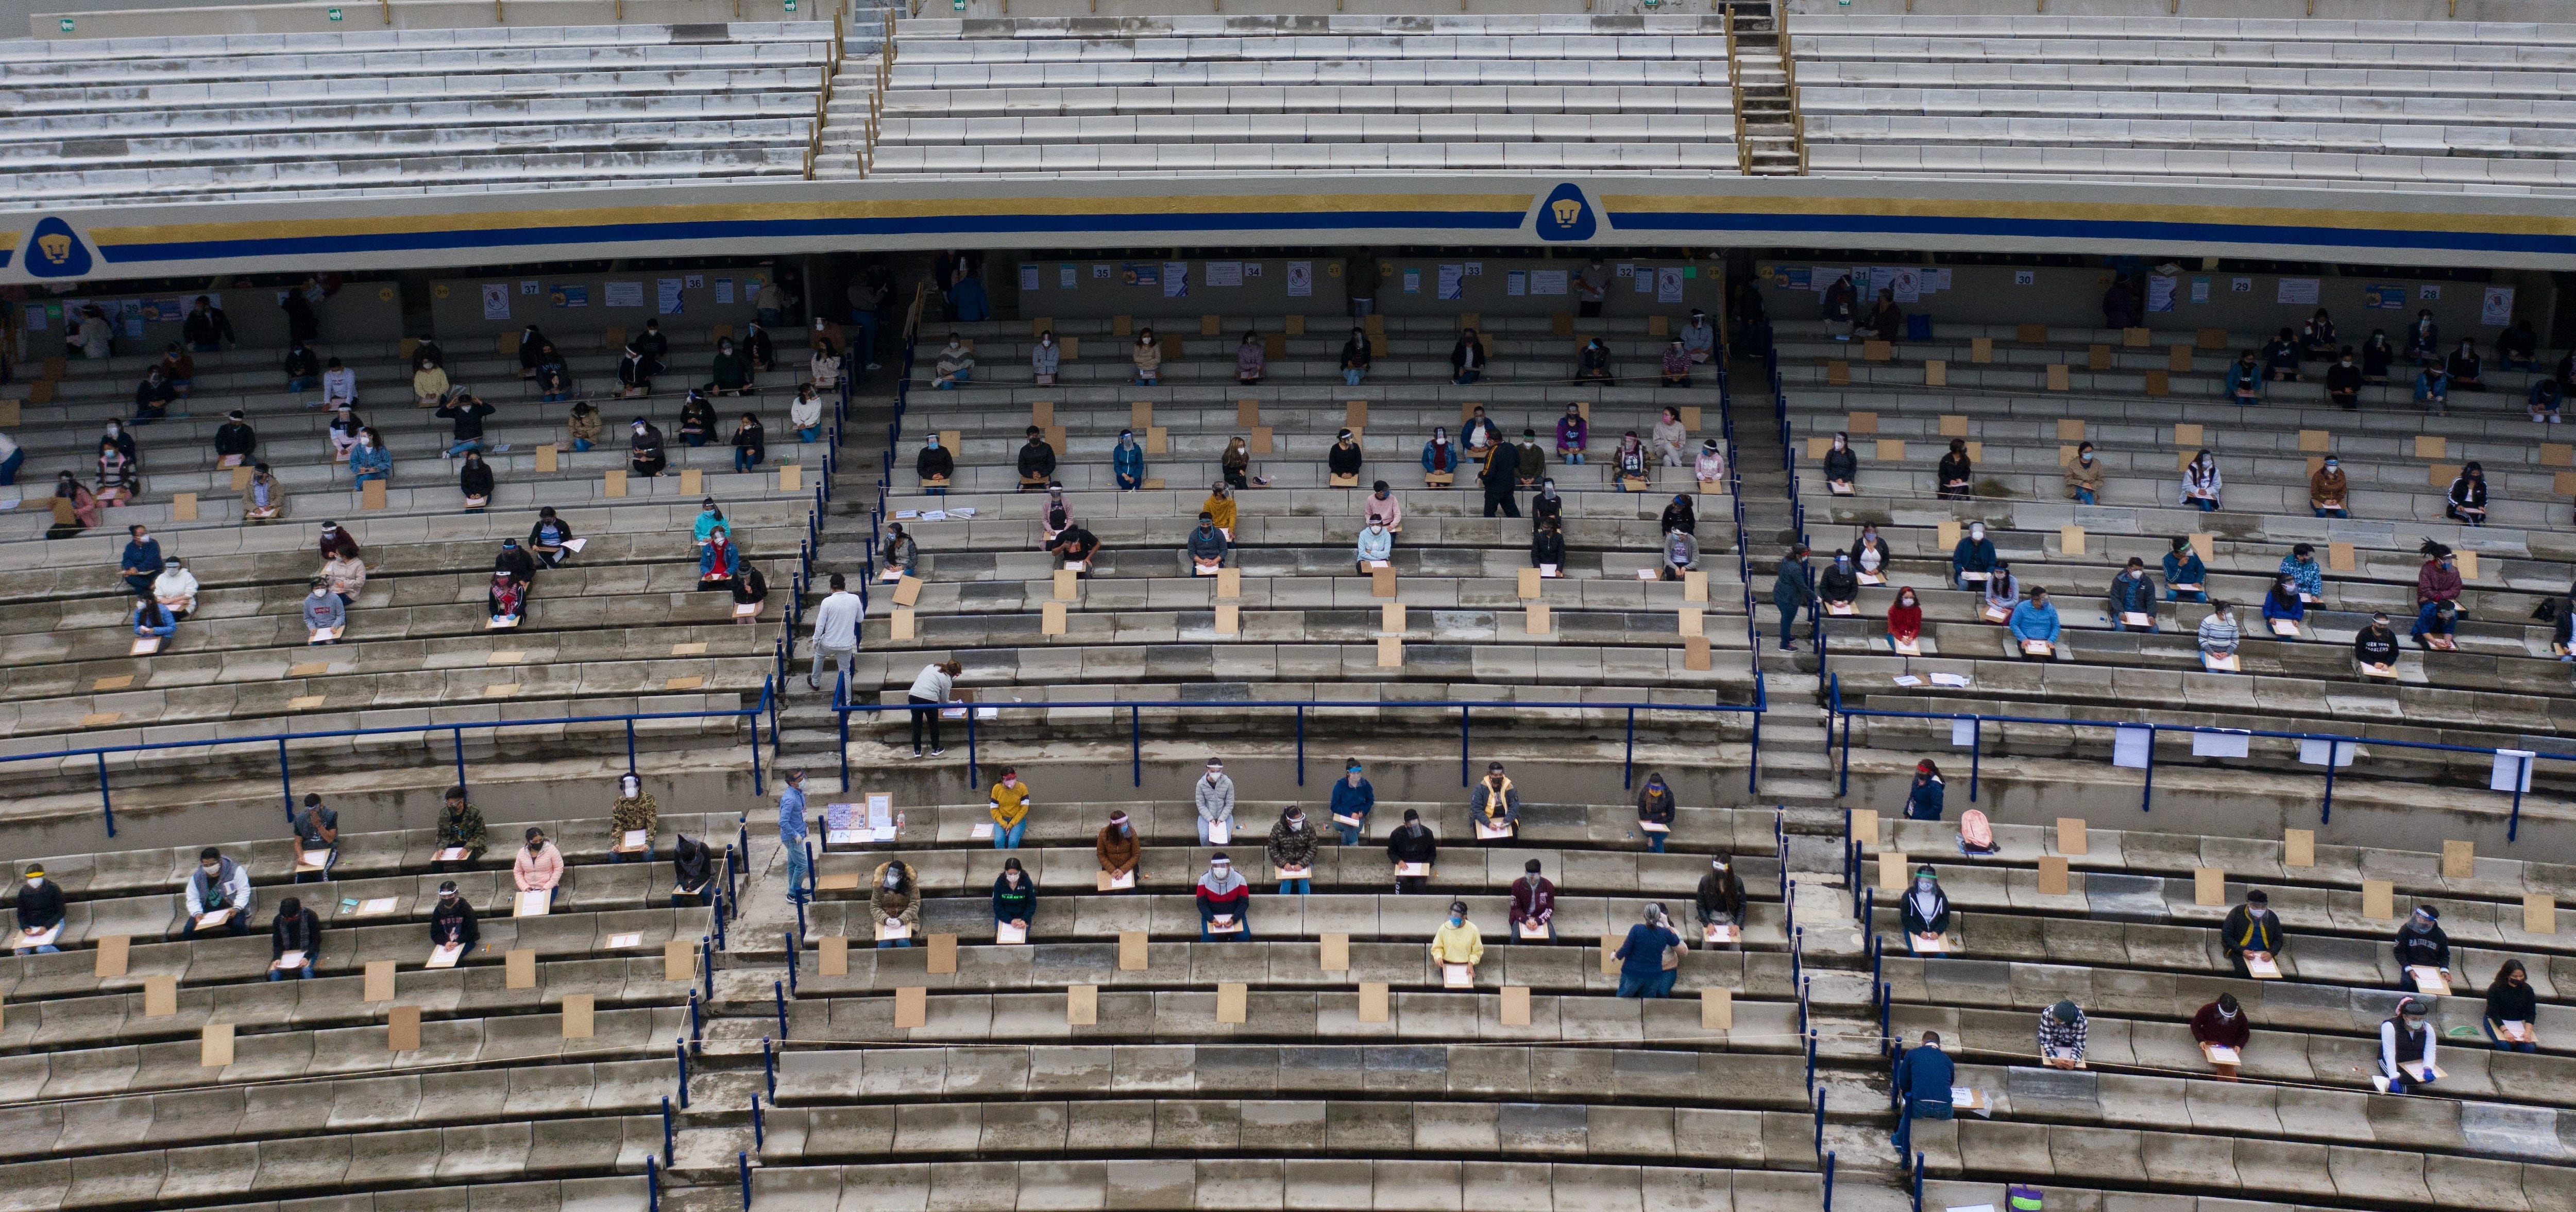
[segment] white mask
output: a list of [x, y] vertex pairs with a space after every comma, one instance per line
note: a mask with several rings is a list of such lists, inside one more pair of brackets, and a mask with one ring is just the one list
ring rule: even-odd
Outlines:
[[42, 887], [44, 881], [43, 877], [37, 876], [31, 876], [25, 878], [25, 883], [28, 888], [33, 889]]

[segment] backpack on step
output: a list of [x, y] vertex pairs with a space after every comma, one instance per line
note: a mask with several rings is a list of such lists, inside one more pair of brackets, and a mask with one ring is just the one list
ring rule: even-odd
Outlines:
[[1998, 850], [1989, 820], [1981, 810], [1970, 809], [1961, 817], [1960, 830], [1960, 842], [1963, 852], [1970, 854], [1992, 854]]

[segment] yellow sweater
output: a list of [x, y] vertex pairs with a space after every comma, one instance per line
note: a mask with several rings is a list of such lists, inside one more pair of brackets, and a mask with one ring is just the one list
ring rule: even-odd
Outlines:
[[1236, 526], [1238, 512], [1238, 502], [1232, 497], [1220, 498], [1212, 495], [1203, 501], [1202, 512], [1210, 514], [1214, 525], [1229, 532]]
[[1029, 791], [1026, 783], [1010, 786], [996, 783], [990, 793], [991, 805], [988, 810], [994, 822], [1003, 829], [1014, 827], [1027, 816]]
[[1481, 961], [1483, 950], [1480, 931], [1472, 922], [1452, 924], [1444, 919], [1434, 936], [1431, 946], [1433, 957], [1440, 963], [1475, 965]]

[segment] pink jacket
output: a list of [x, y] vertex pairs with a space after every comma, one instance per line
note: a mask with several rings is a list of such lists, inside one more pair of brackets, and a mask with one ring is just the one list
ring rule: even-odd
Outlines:
[[515, 858], [513, 872], [515, 886], [522, 891], [551, 890], [559, 884], [565, 868], [560, 850], [549, 843], [541, 857], [532, 858], [524, 845]]

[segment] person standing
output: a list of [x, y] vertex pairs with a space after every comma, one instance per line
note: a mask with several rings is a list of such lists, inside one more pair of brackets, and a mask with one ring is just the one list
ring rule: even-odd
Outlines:
[[1935, 763], [1929, 759], [1919, 761], [1904, 804], [1905, 819], [1940, 821], [1944, 810], [1945, 785]]
[[1955, 1064], [1940, 1047], [1938, 1033], [1928, 1031], [1923, 1034], [1920, 1047], [1903, 1051], [1897, 1060], [1893, 1082], [1898, 1102], [1896, 1141], [1910, 1143], [1910, 1119], [1950, 1120], [1954, 1118], [1953, 1090], [1955, 1078]]
[[810, 690], [819, 690], [819, 677], [828, 661], [836, 662], [839, 673], [848, 674], [855, 672], [855, 654], [862, 603], [858, 596], [847, 591], [845, 575], [834, 572], [829, 581], [831, 592], [817, 608], [812, 626], [813, 659], [806, 681]]
[[1802, 611], [1811, 611], [1814, 598], [1813, 578], [1805, 560], [1807, 549], [1802, 543], [1794, 546], [1778, 563], [1772, 599], [1780, 618], [1779, 651], [1792, 652], [1798, 650], [1794, 637], [1794, 627]]
[[780, 841], [786, 857], [788, 878], [788, 898], [793, 905], [806, 901], [810, 879], [809, 859], [806, 853], [807, 836], [806, 799], [803, 787], [806, 777], [804, 769], [788, 771], [780, 794], [778, 820]]
[[923, 757], [922, 740], [923, 723], [928, 722], [930, 737], [930, 757], [943, 756], [945, 752], [941, 736], [941, 709], [953, 697], [955, 680], [962, 672], [962, 663], [952, 660], [925, 665], [907, 693], [911, 723], [912, 757]]
[[1479, 471], [1479, 481], [1484, 491], [1483, 516], [1489, 518], [1500, 516], [1514, 518], [1522, 517], [1515, 497], [1520, 477], [1519, 453], [1501, 445], [1490, 450]]

